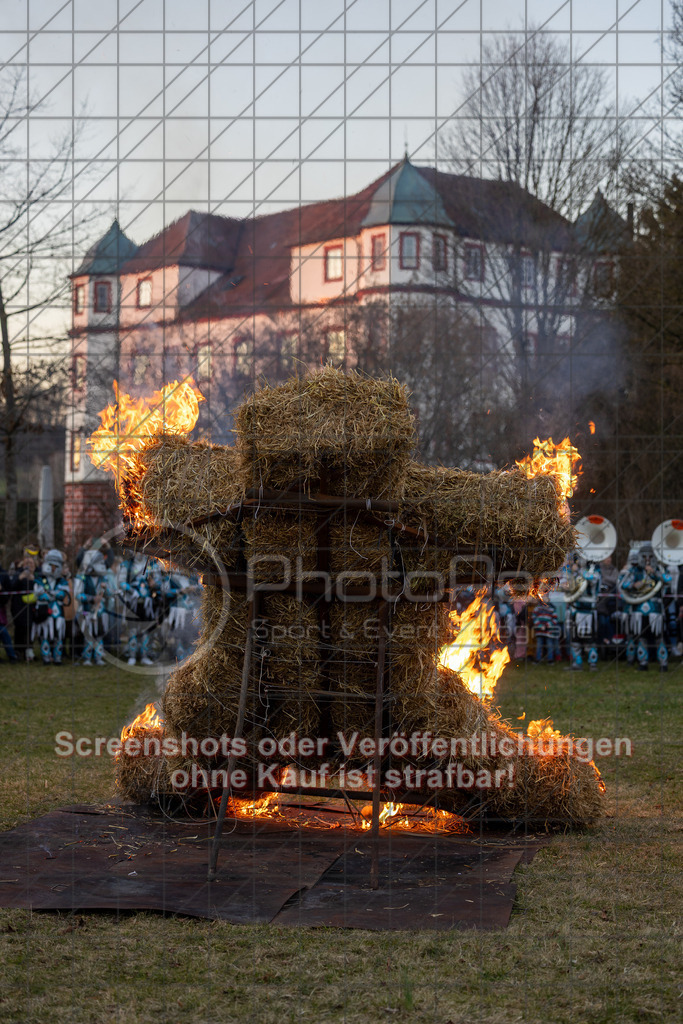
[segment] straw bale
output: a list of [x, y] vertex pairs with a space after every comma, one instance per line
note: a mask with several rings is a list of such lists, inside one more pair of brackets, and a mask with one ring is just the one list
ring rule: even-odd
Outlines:
[[238, 504], [244, 495], [239, 459], [235, 448], [213, 445], [205, 441], [190, 442], [177, 436], [164, 435], [142, 450], [137, 457], [144, 470], [136, 486], [139, 507], [146, 517], [154, 519], [157, 532], [172, 532], [171, 551], [174, 561], [188, 568], [204, 565], [212, 566], [215, 560], [214, 551], [219, 553], [221, 562], [228, 569], [236, 568], [242, 557], [239, 526], [235, 511], [228, 517], [194, 527], [190, 525], [193, 520], [221, 511]]
[[[118, 754], [115, 761], [115, 783], [117, 790], [125, 799], [141, 804], [149, 802], [153, 796], [166, 786], [166, 770], [164, 756], [160, 749], [159, 754], [154, 753], [154, 747], [150, 746], [148, 755], [141, 751], [138, 755], [128, 754], [122, 749]], [[164, 727], [159, 727], [154, 729], [146, 729], [139, 739], [157, 740], [161, 746], [165, 735]]]
[[276, 583], [297, 579], [302, 573], [316, 569], [316, 534], [317, 518], [314, 514], [304, 512], [293, 514], [281, 511], [272, 511], [261, 509], [256, 517], [246, 516], [243, 522], [243, 529], [245, 540], [245, 555], [255, 581]]
[[214, 650], [219, 651], [222, 659], [229, 663], [241, 666], [243, 661], [248, 629], [248, 603], [244, 592], [223, 590], [219, 587], [205, 585], [202, 600], [202, 630], [196, 645], [196, 653], [206, 657]]
[[[328, 536], [330, 573], [361, 584], [395, 567], [414, 573], [411, 592], [433, 593], [436, 584], [430, 573], [447, 573], [453, 557], [464, 549], [485, 552], [496, 546], [504, 567], [539, 577], [556, 569], [573, 543], [573, 530], [559, 508], [554, 481], [543, 477], [529, 481], [520, 470], [482, 474], [422, 466], [410, 460], [415, 431], [405, 390], [394, 380], [378, 381], [328, 368], [310, 377], [262, 388], [244, 402], [237, 416], [238, 447], [230, 449], [165, 437], [141, 453], [145, 471], [137, 482], [142, 510], [163, 529], [177, 532], [176, 560], [189, 566], [205, 563], [208, 543], [218, 547], [226, 568], [245, 567], [245, 558], [276, 555], [295, 560], [292, 574], [316, 571], [317, 536]], [[317, 735], [321, 719], [338, 730], [373, 735], [380, 602], [333, 602], [321, 617], [317, 599], [268, 592], [262, 596], [249, 676], [244, 735], [251, 750], [244, 767], [258, 759], [255, 748], [261, 735]], [[446, 604], [402, 600], [392, 606], [387, 628], [387, 698], [383, 724], [393, 732], [431, 731], [439, 735], [468, 738], [484, 731], [502, 738], [514, 736], [493, 710], [472, 694], [455, 674], [435, 668], [440, 648], [452, 638]], [[245, 595], [206, 586], [203, 599], [203, 630], [194, 656], [171, 676], [162, 702], [168, 736], [215, 737], [234, 735], [250, 609]], [[600, 811], [600, 788], [593, 768], [560, 751], [542, 755], [514, 755], [515, 783], [483, 794], [490, 810], [504, 817], [591, 821]], [[326, 529], [321, 517], [305, 511], [263, 508], [257, 514], [212, 521], [188, 538], [184, 526], [194, 519], [239, 503], [249, 485], [285, 488], [295, 485], [340, 494], [401, 498], [400, 521], [430, 537], [428, 544], [407, 533], [394, 532], [360, 515], [331, 511]], [[179, 759], [146, 759], [118, 767], [123, 791], [146, 800], [153, 791], [170, 792], [169, 774]], [[468, 755], [461, 760], [472, 769], [509, 767], [510, 758]], [[256, 579], [272, 582], [283, 579], [280, 564], [262, 562], [256, 565]], [[331, 691], [329, 704], [316, 693], [328, 685]], [[461, 804], [463, 795], [452, 791], [444, 797]]]
[[263, 620], [259, 633], [260, 644], [268, 650], [268, 667], [285, 681], [288, 673], [296, 675], [304, 667], [310, 672], [319, 661], [321, 633], [317, 608], [313, 602], [306, 599], [299, 601], [295, 596], [286, 594], [267, 594], [262, 601]]
[[183, 665], [170, 676], [162, 701], [162, 710], [169, 735], [179, 739], [183, 733], [198, 740], [207, 737], [219, 738], [223, 733], [232, 737], [236, 724], [241, 681], [241, 663], [236, 659], [230, 659], [222, 649], [213, 649], [209, 653]]
[[244, 474], [252, 486], [287, 487], [296, 482], [311, 489], [378, 497], [400, 493], [407, 464], [415, 443], [414, 423], [405, 387], [392, 378], [378, 381], [354, 371], [346, 373], [329, 366], [307, 377], [294, 378], [275, 386], [263, 386], [247, 399], [237, 412], [236, 423]]
[[[510, 788], [505, 782], [501, 787], [482, 791], [488, 812], [509, 820], [529, 820], [586, 824], [593, 821], [602, 813], [603, 791], [597, 771], [593, 765], [584, 763], [564, 749], [545, 755], [525, 752], [508, 757], [500, 754], [468, 755], [456, 759], [475, 772], [483, 768], [492, 772], [514, 766], [514, 782]], [[517, 749], [517, 735], [499, 717], [496, 711], [472, 694], [455, 673], [440, 669], [435, 671], [433, 686], [419, 696], [407, 695], [397, 700], [397, 717], [402, 716], [404, 731], [431, 730], [435, 735], [465, 739], [485, 733], [496, 736], [497, 742], [504, 737], [509, 738]], [[447, 799], [451, 795], [456, 805], [462, 801], [457, 793], [446, 791], [442, 795]]]
[[440, 467], [427, 467], [414, 462], [408, 467], [401, 508], [401, 518], [407, 525], [428, 532], [431, 545], [437, 544], [446, 549], [453, 545], [478, 549], [484, 555], [492, 545], [498, 548], [503, 568], [527, 572], [536, 578], [556, 571], [574, 544], [574, 531], [567, 516], [559, 509], [555, 481], [547, 475], [529, 479], [518, 469], [481, 474]]
[[[289, 735], [294, 731], [301, 737], [318, 738], [320, 730], [320, 706], [319, 699], [313, 694], [305, 692], [315, 688], [313, 684], [315, 680], [302, 673], [299, 681], [301, 685], [301, 694], [295, 698], [285, 698], [276, 704], [272, 713], [268, 718], [268, 731], [278, 739]], [[307, 758], [307, 764], [312, 763]]]
[[[441, 603], [415, 603], [401, 601], [391, 606], [390, 621], [383, 628], [392, 665], [411, 660], [421, 654], [434, 661], [439, 649], [452, 638], [447, 606]], [[334, 602], [330, 610], [330, 631], [331, 643], [337, 660], [343, 660], [350, 671], [355, 664], [363, 667], [376, 665], [380, 632], [380, 603], [373, 602]]]
[[392, 569], [392, 555], [391, 536], [388, 529], [366, 521], [361, 513], [350, 512], [346, 513], [336, 513], [331, 517], [329, 531], [330, 553], [330, 570], [335, 580], [340, 573], [344, 574], [345, 585], [368, 585], [370, 581], [369, 577], [379, 579]]

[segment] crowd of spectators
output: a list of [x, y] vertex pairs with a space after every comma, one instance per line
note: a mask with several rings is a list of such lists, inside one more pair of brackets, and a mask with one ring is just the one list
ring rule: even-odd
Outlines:
[[131, 557], [106, 544], [90, 540], [78, 551], [71, 565], [64, 553], [55, 548], [43, 551], [30, 543], [7, 569], [0, 568], [0, 643], [10, 664], [41, 659], [44, 664], [61, 664], [66, 660], [87, 666], [105, 664], [105, 652], [115, 653], [129, 664], [152, 665], [163, 647], [170, 647], [175, 658], [182, 660], [197, 633], [196, 581], [167, 571], [156, 561]]

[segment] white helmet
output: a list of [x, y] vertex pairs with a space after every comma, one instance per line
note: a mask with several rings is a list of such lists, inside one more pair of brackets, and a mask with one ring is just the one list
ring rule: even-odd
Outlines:
[[62, 553], [57, 549], [51, 549], [45, 554], [42, 570], [46, 575], [56, 575], [63, 571], [64, 559]]

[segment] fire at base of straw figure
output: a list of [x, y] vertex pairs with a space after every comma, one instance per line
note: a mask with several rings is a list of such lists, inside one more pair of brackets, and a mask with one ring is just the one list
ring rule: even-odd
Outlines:
[[234, 448], [189, 441], [201, 397], [190, 382], [169, 384], [147, 403], [126, 403], [126, 395], [102, 414], [103, 425], [90, 440], [94, 462], [113, 471], [132, 534], [154, 541], [176, 563], [205, 571], [202, 634], [193, 655], [170, 676], [162, 704], [163, 720], [132, 727], [134, 735], [158, 738], [146, 758], [121, 755], [117, 763], [118, 788], [133, 800], [178, 791], [192, 761], [205, 771], [193, 775], [198, 790], [209, 791], [227, 760], [226, 739], [234, 736], [252, 603], [245, 592], [220, 585], [241, 575], [259, 584], [258, 620], [250, 648], [244, 728], [232, 755], [247, 779], [256, 778], [264, 754], [285, 737], [328, 738], [330, 744], [279, 758], [267, 779], [282, 780], [285, 768], [321, 769], [327, 782], [353, 770], [367, 783], [372, 757], [366, 739], [373, 736], [378, 647], [382, 634], [386, 660], [383, 736], [387, 785], [422, 791], [442, 808], [456, 811], [478, 795], [490, 816], [506, 819], [585, 824], [600, 816], [604, 786], [594, 765], [577, 756], [570, 739], [559, 735], [549, 723], [532, 723], [526, 736], [514, 731], [498, 718], [490, 699], [507, 659], [484, 595], [460, 617], [450, 615], [443, 591], [455, 581], [482, 579], [484, 559], [531, 588], [558, 569], [575, 542], [566, 500], [572, 492], [578, 455], [569, 443], [537, 442], [536, 454], [513, 468], [485, 474], [422, 465], [414, 460], [415, 430], [406, 389], [393, 379], [378, 380], [330, 368], [254, 392], [238, 410]]

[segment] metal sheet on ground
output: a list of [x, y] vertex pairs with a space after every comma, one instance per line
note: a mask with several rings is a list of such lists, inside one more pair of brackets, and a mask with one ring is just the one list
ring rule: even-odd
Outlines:
[[516, 891], [509, 878], [522, 857], [528, 862], [539, 842], [494, 835], [381, 834], [379, 890], [369, 887], [370, 845], [365, 835], [351, 828], [351, 815], [329, 815], [326, 827], [316, 827], [323, 819], [316, 816], [313, 827], [293, 828], [279, 820], [228, 820], [215, 882], [207, 882], [208, 848], [214, 824], [171, 819], [138, 807], [77, 807], [52, 812], [0, 836], [0, 907], [30, 907], [36, 910], [153, 910], [242, 923], [381, 929], [445, 929], [457, 927], [500, 928], [507, 925]]
[[487, 930], [507, 927], [516, 890], [509, 880], [522, 855], [523, 849], [488, 847], [474, 841], [462, 841], [462, 837], [428, 837], [406, 836], [394, 840], [389, 850], [385, 841], [380, 856], [380, 887], [374, 891], [369, 884], [370, 846], [360, 843], [342, 855], [313, 888], [301, 894], [275, 917], [275, 924], [360, 928], [380, 930], [427, 929], [446, 930], [458, 927], [474, 927]]
[[0, 906], [40, 909], [80, 909], [155, 910], [241, 923], [270, 921], [286, 901], [303, 887], [311, 887], [343, 850], [343, 841], [318, 843], [314, 836], [286, 828], [264, 829], [262, 823], [228, 822], [217, 881], [207, 882], [208, 844], [213, 829], [206, 823], [190, 824], [115, 810], [103, 814], [59, 810], [0, 836]]

